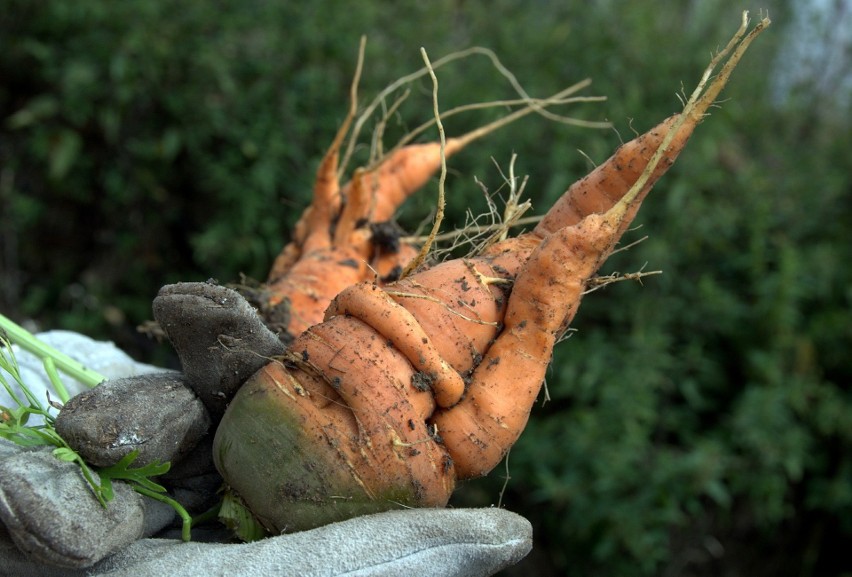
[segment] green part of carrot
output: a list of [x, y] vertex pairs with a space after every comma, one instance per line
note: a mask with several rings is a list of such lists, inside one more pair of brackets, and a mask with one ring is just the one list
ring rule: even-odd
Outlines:
[[0, 329], [7, 334], [10, 341], [43, 360], [50, 358], [59, 371], [81, 382], [89, 388], [93, 388], [107, 379], [102, 375], [84, 366], [84, 365], [40, 340], [25, 329], [4, 316], [0, 313]]
[[67, 403], [70, 398], [70, 396], [61, 379], [56, 366], [54, 359], [50, 357], [43, 358], [43, 366], [48, 377], [62, 404]]

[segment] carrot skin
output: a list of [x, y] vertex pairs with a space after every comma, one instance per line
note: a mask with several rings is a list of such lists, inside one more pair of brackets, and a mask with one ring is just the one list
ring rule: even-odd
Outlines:
[[[414, 371], [407, 359], [369, 327], [353, 318], [339, 316], [301, 333], [282, 362], [269, 363], [241, 388], [217, 431], [214, 443], [214, 461], [231, 489], [237, 492], [271, 533], [304, 530], [352, 516], [399, 507], [444, 507], [454, 489], [456, 477], [452, 461], [442, 444], [432, 436], [425, 420], [435, 407], [431, 393], [411, 389], [409, 383]], [[283, 475], [268, 475], [269, 470], [287, 473]]]
[[464, 392], [464, 383], [462, 377], [448, 365], [414, 316], [373, 283], [366, 282], [354, 285], [341, 292], [332, 302], [325, 314], [327, 320], [336, 316], [343, 315], [356, 318], [370, 327], [398, 351], [402, 353], [416, 370], [422, 387], [431, 389], [438, 405], [445, 407], [452, 406], [460, 400]]
[[536, 248], [517, 276], [504, 319], [504, 327], [472, 375], [472, 385], [464, 399], [449, 410], [438, 410], [430, 420], [440, 432], [454, 460], [459, 478], [464, 479], [485, 475], [499, 463], [524, 429], [534, 402], [539, 393], [556, 342], [576, 314], [587, 282], [608, 256], [619, 236], [619, 222], [593, 214], [574, 226], [566, 227], [550, 236]]
[[[676, 114], [669, 117], [647, 132], [620, 146], [609, 159], [594, 169], [591, 173], [574, 183], [549, 210], [532, 232], [543, 238], [563, 228], [577, 223], [590, 214], [605, 212], [614, 206], [635, 183], [670, 129], [680, 115]], [[659, 179], [667, 171], [684, 148], [696, 125], [694, 121], [688, 121], [681, 128], [668, 148], [664, 157], [639, 195], [633, 213], [626, 218], [621, 233], [626, 230], [644, 198]]]
[[[293, 337], [322, 320], [324, 310], [335, 296], [348, 286], [370, 278], [378, 271], [380, 280], [398, 267], [400, 271], [417, 255], [416, 251], [404, 245], [395, 251], [374, 246], [370, 224], [388, 221], [404, 201], [430, 179], [440, 166], [440, 145], [436, 143], [408, 145], [393, 153], [372, 171], [356, 170], [351, 180], [341, 190], [337, 181], [337, 149], [334, 144], [324, 158], [318, 170], [313, 200], [298, 222], [291, 242], [287, 244], [275, 260], [263, 288], [266, 301], [261, 309], [288, 306], [291, 320], [286, 328], [287, 336]], [[455, 139], [450, 139], [447, 155], [460, 149], [462, 144]], [[381, 270], [370, 269], [367, 263], [375, 263]]]

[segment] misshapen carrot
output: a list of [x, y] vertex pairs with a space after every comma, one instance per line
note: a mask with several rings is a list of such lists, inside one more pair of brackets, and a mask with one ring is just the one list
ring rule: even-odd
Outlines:
[[[540, 387], [557, 338], [564, 332], [577, 311], [587, 282], [609, 255], [620, 237], [630, 224], [651, 187], [675, 160], [697, 125], [720, 92], [748, 45], [769, 23], [767, 18], [743, 39], [748, 23], [744, 15], [743, 27], [724, 50], [714, 59], [682, 113], [669, 118], [647, 133], [626, 144], [588, 177], [571, 187], [529, 236], [545, 239], [530, 252], [531, 256], [521, 265], [505, 317], [503, 331], [474, 373], [472, 386], [464, 400], [449, 410], [440, 410], [431, 418], [445, 439], [461, 479], [484, 475], [496, 466], [523, 430]], [[731, 56], [705, 92], [704, 87], [714, 66], [732, 51]], [[509, 268], [513, 261], [506, 248], [498, 245], [492, 253]], [[523, 254], [532, 244], [528, 241], [514, 254]], [[519, 375], [537, 375], [528, 379]]]
[[[439, 147], [430, 145], [412, 145], [399, 149], [373, 171], [356, 170], [352, 180], [341, 191], [336, 185], [336, 162], [340, 141], [336, 139], [321, 165], [313, 202], [297, 225], [293, 241], [286, 246], [274, 263], [267, 282], [260, 291], [260, 298], [266, 306], [272, 309], [284, 307], [289, 311], [289, 322], [284, 328], [286, 341], [322, 320], [324, 310], [335, 296], [348, 286], [378, 275], [380, 279], [393, 273], [396, 268], [402, 269], [417, 252], [409, 246], [389, 243], [373, 234], [373, 227], [390, 219], [400, 204], [430, 178], [440, 164]], [[381, 268], [381, 272], [369, 266], [374, 263]]]
[[460, 479], [485, 475], [497, 465], [525, 427], [532, 405], [537, 397], [556, 342], [576, 313], [588, 281], [604, 262], [619, 238], [626, 211], [613, 209], [602, 215], [593, 214], [548, 236], [534, 251], [518, 273], [500, 333], [472, 374], [472, 384], [465, 398], [456, 406], [436, 412], [430, 420], [436, 426], [455, 461]]
[[[356, 170], [348, 183], [341, 188], [336, 180], [339, 151], [354, 112], [349, 113], [318, 169], [313, 201], [298, 222], [291, 242], [286, 245], [274, 262], [266, 282], [254, 295], [261, 310], [276, 314], [283, 308], [288, 312], [286, 326], [280, 328], [285, 342], [322, 320], [322, 312], [335, 296], [351, 284], [378, 276], [381, 280], [404, 268], [418, 253], [410, 245], [387, 243], [383, 237], [375, 234], [375, 227], [387, 224], [405, 200], [429, 181], [441, 166], [441, 145], [436, 142], [403, 146], [391, 152], [374, 167]], [[534, 107], [526, 107], [461, 136], [449, 139], [444, 149], [445, 158], [456, 154], [472, 142], [534, 111]], [[577, 89], [573, 87], [554, 96], [556, 100]]]
[[[730, 56], [705, 93], [709, 70], [681, 113], [617, 151], [592, 180], [600, 187], [587, 189], [582, 202], [560, 202], [535, 231], [501, 242], [475, 258], [448, 261], [381, 288], [363, 282], [348, 289], [330, 306], [325, 321], [305, 331], [283, 357], [283, 368], [258, 373], [236, 396], [218, 431], [214, 445], [218, 468], [228, 482], [274, 530], [292, 529], [293, 511], [306, 506], [315, 514], [301, 516], [298, 530], [329, 520], [303, 503], [330, 499], [321, 491], [333, 491], [340, 503], [356, 503], [355, 514], [363, 512], [365, 503], [374, 498], [376, 511], [393, 505], [442, 506], [448, 498], [455, 480], [484, 475], [499, 463], [525, 427], [556, 343], [575, 316], [588, 281], [607, 258], [636, 213], [649, 188], [685, 145], [686, 139], [719, 92], [749, 43], [769, 22], [765, 20], [746, 36], [747, 23], [710, 66]], [[270, 454], [260, 431], [271, 437], [293, 439], [304, 432], [317, 440], [310, 453], [306, 439], [298, 438], [298, 459], [284, 446], [280, 458]], [[251, 460], [269, 463], [273, 458], [285, 465], [263, 478], [244, 474], [243, 466]], [[639, 155], [633, 176], [614, 178], [607, 176]], [[275, 417], [256, 415], [267, 412], [265, 398], [275, 398]], [[463, 383], [462, 395], [448, 367], [457, 372]], [[246, 432], [245, 419], [263, 424]], [[241, 457], [237, 463], [228, 456], [236, 450]], [[318, 467], [329, 467], [329, 473], [317, 473]], [[366, 473], [360, 466], [380, 469]]]
[[[389, 237], [386, 231], [392, 231], [391, 220], [399, 207], [409, 196], [425, 185], [441, 166], [441, 147], [439, 143], [410, 144], [396, 148], [368, 168], [356, 170], [348, 183], [341, 187], [338, 181], [340, 149], [357, 110], [357, 84], [363, 61], [364, 45], [362, 41], [356, 73], [352, 85], [349, 112], [318, 168], [312, 203], [297, 222], [292, 239], [275, 259], [265, 283], [259, 288], [239, 287], [265, 318], [268, 324], [278, 330], [283, 341], [288, 342], [308, 327], [321, 321], [324, 308], [341, 290], [358, 281], [378, 278], [380, 284], [394, 280], [407, 271], [418, 256], [418, 249], [402, 241], [399, 234]], [[541, 112], [550, 105], [586, 100], [599, 100], [594, 97], [574, 97], [575, 93], [588, 85], [587, 80], [565, 89], [545, 100], [530, 100], [521, 89], [523, 107], [495, 121], [445, 142], [443, 158], [453, 156], [472, 142], [531, 113]], [[407, 138], [419, 132], [416, 128]]]
[[[586, 215], [605, 212], [615, 205], [638, 179], [679, 115], [673, 115], [655, 127], [618, 148], [612, 157], [570, 187], [559, 199], [534, 229], [539, 236], [545, 237], [564, 227], [579, 223]], [[691, 122], [684, 125], [676, 134], [665, 155], [640, 193], [639, 198], [644, 198], [656, 182], [668, 169], [685, 146], [696, 125]]]

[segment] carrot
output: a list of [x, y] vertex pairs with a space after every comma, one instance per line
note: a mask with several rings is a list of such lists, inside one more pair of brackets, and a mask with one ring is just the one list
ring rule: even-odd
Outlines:
[[[455, 461], [459, 479], [485, 475], [498, 464], [523, 430], [540, 387], [528, 385], [533, 382], [541, 383], [556, 340], [564, 332], [576, 313], [587, 283], [613, 249], [616, 243], [632, 221], [649, 190], [674, 161], [727, 82], [732, 71], [751, 42], [770, 22], [765, 18], [743, 39], [748, 22], [744, 14], [743, 26], [713, 61], [682, 112], [665, 120], [656, 127], [619, 148], [613, 156], [568, 190], [529, 235], [544, 238], [518, 272], [501, 334], [472, 375], [477, 387], [471, 387], [463, 401], [449, 410], [437, 412], [431, 420], [438, 428]], [[704, 87], [713, 68], [732, 51], [730, 57], [706, 91]], [[505, 247], [497, 246], [492, 252], [504, 266], [512, 266]], [[515, 392], [511, 399], [506, 395], [507, 389]], [[513, 256], [527, 252], [521, 248]]]
[[[383, 236], [379, 242], [374, 242], [374, 251], [373, 258], [370, 264], [370, 268], [379, 280], [379, 284], [385, 284], [399, 279], [406, 264], [412, 261], [418, 254], [418, 249], [413, 245], [402, 241], [399, 237], [399, 231], [391, 231], [391, 236]], [[375, 230], [373, 239], [376, 240]]]
[[[380, 279], [391, 274], [396, 267], [403, 268], [416, 252], [400, 245], [397, 238], [390, 243], [376, 237], [371, 226], [388, 220], [406, 197], [430, 178], [434, 171], [434, 159], [440, 159], [437, 148], [426, 145], [414, 145], [400, 149], [374, 172], [356, 170], [353, 178], [341, 191], [332, 187], [334, 200], [318, 201], [318, 197], [328, 199], [328, 178], [336, 173], [336, 163], [327, 162], [332, 155], [336, 160], [339, 142], [335, 142], [321, 165], [318, 181], [324, 184], [315, 189], [314, 201], [297, 226], [295, 240], [286, 246], [273, 265], [269, 279], [262, 289], [262, 302], [270, 309], [285, 307], [290, 312], [285, 341], [321, 321], [325, 309], [335, 295], [347, 287], [376, 274], [367, 265], [374, 261], [381, 266]], [[400, 180], [402, 172], [408, 176]]]
[[[394, 279], [418, 254], [412, 246], [376, 234], [376, 226], [385, 226], [405, 200], [429, 181], [441, 166], [441, 144], [436, 142], [403, 146], [391, 152], [372, 167], [356, 170], [348, 183], [340, 188], [337, 178], [339, 151], [355, 111], [355, 86], [361, 66], [360, 59], [351, 97], [353, 106], [318, 168], [312, 203], [297, 223], [293, 237], [274, 261], [266, 282], [260, 289], [243, 290], [267, 318], [284, 316], [288, 320], [280, 328], [282, 338], [286, 343], [309, 327], [321, 321], [323, 312], [334, 296], [352, 284], [378, 275], [379, 279]], [[556, 102], [577, 90], [576, 84], [542, 103], [520, 109], [489, 124], [447, 141], [443, 151], [445, 157], [454, 155], [476, 140], [534, 111], [552, 101]]]
[[[456, 478], [451, 459], [443, 448], [432, 440], [426, 418], [435, 404], [429, 392], [411, 392], [404, 384], [413, 371], [404, 357], [370, 334], [369, 327], [339, 317], [308, 337], [306, 332], [298, 340], [312, 339], [313, 360], [296, 353], [284, 357], [283, 363], [270, 363], [241, 388], [243, 400], [229, 408], [220, 424], [214, 456], [218, 469], [231, 472], [232, 487], [254, 512], [257, 519], [273, 534], [317, 526], [362, 514], [403, 506], [422, 506], [423, 502], [445, 503], [454, 489]], [[380, 382], [394, 382], [398, 385], [381, 387], [379, 399], [366, 395], [353, 374]], [[348, 359], [334, 359], [338, 348], [352, 345], [354, 338], [361, 344], [359, 354]], [[379, 400], [389, 409], [374, 411], [367, 404]], [[286, 479], [270, 473], [287, 469]], [[237, 470], [245, 482], [235, 479]]]
[[[764, 19], [748, 35], [745, 14], [742, 28], [713, 61], [682, 112], [624, 146], [589, 176], [568, 191], [532, 232], [500, 242], [476, 257], [445, 262], [383, 287], [366, 281], [349, 287], [333, 300], [323, 321], [300, 334], [280, 359], [256, 374], [234, 397], [213, 441], [215, 461], [226, 481], [271, 531], [304, 529], [346, 516], [396, 506], [445, 506], [456, 480], [484, 475], [499, 463], [525, 427], [556, 343], [576, 314], [588, 282], [611, 253], [650, 189], [678, 154], [719, 93], [750, 42], [770, 23]], [[710, 81], [711, 70], [727, 58], [718, 76]]]

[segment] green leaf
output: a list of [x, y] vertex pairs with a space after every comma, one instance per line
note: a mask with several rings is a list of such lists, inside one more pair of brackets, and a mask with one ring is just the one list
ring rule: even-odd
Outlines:
[[229, 490], [225, 492], [219, 513], [219, 517], [220, 521], [233, 531], [236, 536], [244, 541], [249, 542], [261, 539], [267, 535], [265, 528], [260, 524], [251, 512], [244, 504], [241, 499]]
[[53, 450], [53, 456], [62, 461], [69, 462], [73, 462], [77, 460], [79, 456], [76, 452], [69, 448], [65, 447], [60, 447]]
[[111, 479], [100, 474], [99, 470], [98, 472], [101, 482], [100, 491], [105, 501], [110, 502], [114, 497], [114, 491]]
[[139, 468], [130, 468], [130, 465], [138, 458], [138, 449], [129, 453], [114, 465], [97, 470], [102, 482], [101, 491], [107, 501], [114, 497], [112, 480], [123, 480], [135, 491], [171, 506], [183, 520], [182, 538], [185, 542], [190, 540], [191, 518], [185, 509], [176, 501], [168, 496], [166, 488], [154, 482], [150, 478], [165, 474], [170, 468], [170, 463], [153, 462]]
[[153, 492], [160, 493], [165, 493], [167, 492], [166, 488], [152, 481], [146, 477], [138, 477], [134, 476], [129, 480]]
[[135, 461], [138, 456], [138, 450], [134, 450], [129, 453], [114, 465], [100, 469], [98, 471], [102, 479], [108, 479], [123, 480], [135, 483], [151, 491], [158, 492], [166, 492], [166, 489], [160, 485], [150, 480], [150, 477], [155, 477], [166, 473], [170, 468], [170, 463], [153, 462], [141, 467], [135, 468], [130, 468], [130, 465]]
[[56, 137], [51, 148], [49, 159], [49, 176], [53, 179], [58, 180], [63, 179], [75, 162], [82, 147], [82, 139], [75, 131], [65, 129], [61, 131]]
[[28, 422], [31, 411], [25, 407], [21, 407], [21, 408], [15, 411], [16, 423], [21, 426], [24, 426]]
[[12, 129], [21, 129], [41, 121], [55, 115], [59, 108], [59, 104], [58, 99], [51, 95], [44, 95], [33, 98], [27, 105], [10, 116], [7, 120], [7, 126]]
[[[176, 501], [167, 495], [167, 489], [150, 479], [165, 474], [170, 468], [170, 463], [153, 462], [141, 467], [131, 468], [132, 463], [138, 458], [138, 451], [132, 451], [114, 465], [94, 472], [85, 461], [55, 430], [55, 418], [49, 411], [49, 406], [53, 406], [48, 393], [48, 407], [44, 406], [21, 379], [17, 361], [11, 351], [11, 343], [3, 332], [11, 334], [18, 344], [42, 358], [45, 372], [63, 401], [67, 401], [68, 396], [57, 372], [57, 367], [92, 386], [102, 381], [103, 377], [42, 343], [27, 331], [0, 315], [0, 354], [0, 368], [9, 373], [22, 390], [27, 404], [16, 394], [1, 372], [0, 382], [17, 405], [14, 409], [0, 405], [0, 436], [23, 446], [54, 446], [53, 456], [64, 462], [73, 462], [77, 464], [96, 497], [104, 508], [115, 496], [112, 480], [118, 479], [126, 482], [135, 491], [161, 501], [173, 507], [183, 521], [182, 539], [190, 541], [191, 518], [185, 509]], [[25, 426], [31, 414], [43, 416], [45, 425]]]

